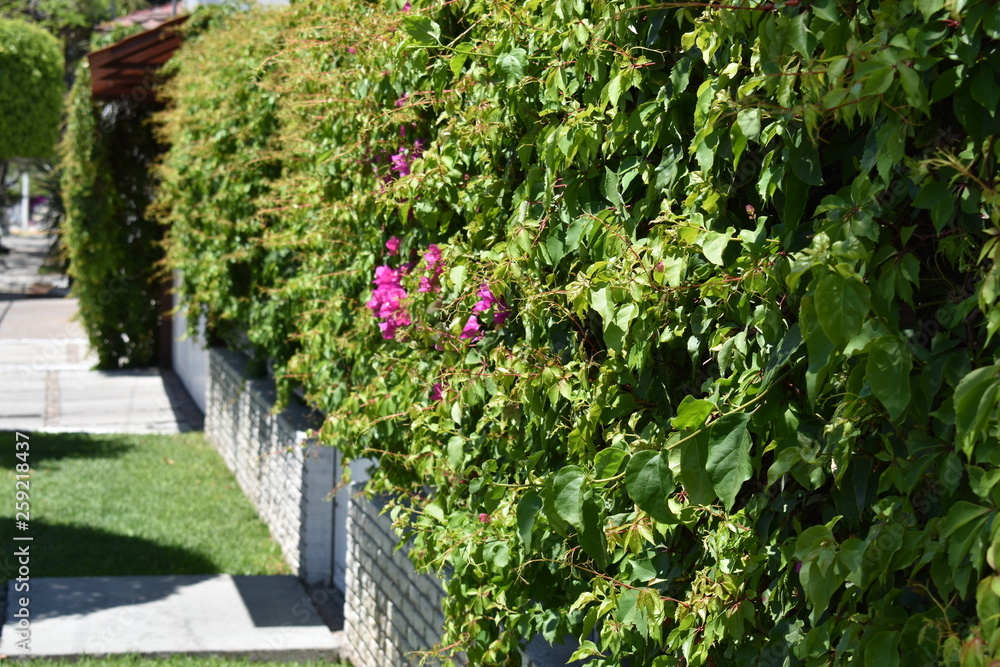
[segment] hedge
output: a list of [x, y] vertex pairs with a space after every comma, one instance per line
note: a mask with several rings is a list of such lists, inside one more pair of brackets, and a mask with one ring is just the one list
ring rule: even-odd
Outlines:
[[63, 57], [60, 43], [41, 28], [24, 21], [0, 18], [0, 161], [16, 158], [48, 158], [53, 155], [58, 138], [63, 91]]
[[169, 224], [168, 263], [185, 274], [183, 296], [219, 331], [244, 331], [257, 355], [269, 359], [286, 393], [296, 386], [329, 416], [319, 436], [354, 457], [379, 457], [373, 486], [399, 498], [393, 512], [419, 566], [451, 572], [441, 655], [463, 651], [472, 664], [517, 664], [517, 648], [537, 633], [552, 642], [572, 633], [587, 664], [982, 664], [1000, 656], [998, 544], [998, 291], [997, 125], [1000, 7], [990, 2], [832, 2], [641, 3], [635, 0], [371, 5], [330, 0], [307, 0], [288, 9], [240, 18], [185, 45], [174, 61], [171, 105], [162, 118], [168, 143], [156, 211]]
[[66, 213], [61, 228], [62, 242], [67, 251], [73, 294], [78, 300], [81, 319], [101, 369], [149, 366], [157, 361], [161, 282], [157, 265], [163, 253], [159, 244], [163, 234], [160, 223], [145, 213], [154, 192], [148, 166], [160, 151], [149, 124], [150, 107], [130, 100], [93, 101], [89, 66], [85, 60], [78, 65], [74, 85], [66, 101], [66, 127], [60, 147], [61, 196]]

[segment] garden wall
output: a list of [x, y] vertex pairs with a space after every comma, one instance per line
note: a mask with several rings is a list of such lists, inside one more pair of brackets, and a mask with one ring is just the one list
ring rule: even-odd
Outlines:
[[336, 506], [327, 498], [336, 486], [339, 466], [335, 449], [307, 442], [306, 431], [318, 425], [307, 409], [293, 402], [281, 414], [271, 414], [276, 395], [271, 380], [247, 379], [247, 358], [241, 353], [215, 348], [210, 351], [208, 393], [205, 426], [206, 436], [219, 452], [279, 544], [288, 563], [307, 584], [337, 581], [336, 570], [344, 570], [344, 564], [334, 565], [334, 526], [337, 521], [346, 525], [346, 512], [336, 516]]

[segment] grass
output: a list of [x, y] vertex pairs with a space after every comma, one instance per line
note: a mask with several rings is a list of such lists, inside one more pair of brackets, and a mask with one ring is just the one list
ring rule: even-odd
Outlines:
[[[85, 657], [75, 661], [42, 659], [20, 660], [12, 664], [36, 667], [137, 667], [145, 665], [156, 667], [286, 667], [290, 664], [286, 662], [257, 662], [244, 659], [230, 659], [214, 656], [197, 657], [176, 655], [165, 658], [147, 658], [131, 655], [100, 658]], [[310, 662], [294, 663], [305, 667], [350, 667], [349, 663], [343, 662], [334, 663], [309, 661]]]
[[[32, 577], [195, 574], [285, 574], [289, 572], [277, 545], [217, 453], [206, 443], [203, 434], [153, 435], [30, 434], [29, 460], [31, 468], [29, 531], [14, 530], [15, 434], [0, 431], [0, 476], [6, 499], [0, 496], [1, 543], [11, 544], [12, 532], [32, 536], [31, 573]], [[0, 582], [11, 574], [9, 556], [0, 561]]]

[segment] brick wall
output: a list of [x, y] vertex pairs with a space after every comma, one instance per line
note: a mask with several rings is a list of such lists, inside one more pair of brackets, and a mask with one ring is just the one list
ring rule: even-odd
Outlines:
[[361, 496], [361, 484], [352, 484], [348, 511], [347, 550], [347, 589], [345, 593], [345, 634], [352, 664], [358, 667], [399, 667], [419, 664], [419, 658], [412, 653], [431, 649], [439, 639], [444, 620], [441, 608], [443, 593], [442, 583], [434, 576], [417, 573], [406, 555], [408, 549], [395, 550], [398, 540], [388, 515], [380, 515], [384, 503], [377, 499], [370, 501]]
[[333, 490], [339, 476], [336, 464], [336, 450], [307, 442], [305, 430], [318, 426], [317, 420], [300, 404], [294, 402], [278, 415], [270, 414], [276, 397], [273, 381], [265, 380], [246, 380], [248, 360], [243, 354], [216, 347], [210, 351], [208, 391], [205, 430], [207, 438], [220, 453], [245, 493], [269, 527], [290, 566], [308, 584], [328, 582], [332, 579], [334, 504], [327, 497]]

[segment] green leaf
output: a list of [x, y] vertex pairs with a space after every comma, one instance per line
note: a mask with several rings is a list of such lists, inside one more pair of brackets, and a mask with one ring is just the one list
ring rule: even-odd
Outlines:
[[716, 408], [715, 404], [709, 400], [701, 399], [695, 399], [689, 395], [684, 397], [677, 409], [676, 414], [670, 421], [671, 425], [676, 429], [680, 430], [689, 431], [698, 429], [704, 426], [705, 421], [708, 417]]
[[567, 663], [572, 663], [590, 657], [602, 654], [592, 640], [584, 640], [568, 659]]
[[681, 454], [680, 469], [678, 477], [686, 493], [690, 503], [696, 505], [710, 505], [716, 500], [716, 492], [706, 470], [707, 462], [707, 445], [708, 439], [703, 433], [701, 437], [692, 438], [681, 444]]
[[556, 511], [563, 520], [575, 527], [579, 528], [583, 521], [583, 484], [585, 480], [585, 472], [577, 466], [566, 466], [556, 474], [553, 481], [554, 495], [554, 506]]
[[511, 87], [516, 85], [520, 82], [524, 75], [524, 71], [527, 66], [527, 52], [521, 48], [515, 48], [501, 55], [496, 58], [496, 70], [503, 78], [507, 86]]
[[605, 176], [602, 182], [602, 193], [609, 202], [622, 214], [626, 212], [623, 198], [619, 190], [619, 182], [618, 175], [608, 167], [605, 167]]
[[955, 391], [953, 401], [955, 416], [956, 438], [962, 447], [967, 450], [983, 435], [990, 418], [994, 415], [998, 392], [1000, 392], [1000, 364], [974, 370], [961, 379]]
[[704, 255], [709, 261], [718, 266], [724, 265], [723, 254], [731, 238], [730, 235], [736, 231], [731, 228], [725, 233], [720, 233], [711, 231], [707, 231], [701, 243]]
[[892, 631], [881, 631], [874, 634], [866, 644], [864, 650], [864, 667], [898, 667], [900, 660], [898, 647], [901, 633]]
[[667, 497], [673, 491], [674, 485], [667, 461], [667, 457], [658, 452], [646, 450], [634, 453], [626, 469], [626, 490], [637, 506], [656, 520], [664, 523], [671, 522], [674, 518], [667, 505]]
[[967, 524], [988, 515], [992, 510], [988, 508], [965, 501], [957, 501], [951, 508], [941, 523], [941, 539], [946, 542], [954, 533]]
[[767, 387], [773, 382], [779, 371], [787, 364], [802, 345], [803, 339], [798, 323], [791, 326], [773, 351], [768, 357], [766, 369], [762, 382], [762, 387]]
[[429, 18], [425, 16], [411, 13], [406, 15], [403, 19], [403, 27], [407, 34], [417, 43], [423, 45], [431, 45], [439, 43], [440, 37], [440, 26]]
[[458, 53], [449, 59], [449, 66], [454, 76], [458, 77], [469, 55], [465, 53]]
[[751, 440], [746, 427], [750, 416], [746, 414], [735, 414], [722, 417], [713, 424], [709, 432], [707, 451], [706, 469], [711, 480], [716, 493], [723, 503], [727, 511], [731, 509], [742, 484], [752, 476], [752, 468], [750, 457]]
[[613, 477], [617, 475], [622, 463], [628, 455], [628, 452], [618, 447], [609, 447], [597, 453], [594, 460], [595, 478], [600, 479], [604, 479]]
[[995, 76], [990, 66], [983, 62], [979, 67], [971, 83], [971, 96], [992, 115], [996, 110], [999, 103], [1000, 105], [1000, 87], [998, 87]]
[[806, 24], [809, 12], [801, 12], [788, 23], [787, 34], [788, 43], [803, 57], [810, 58], [817, 45], [817, 39], [809, 30]]
[[493, 541], [486, 544], [483, 550], [484, 559], [493, 571], [501, 571], [509, 565], [510, 559], [509, 547], [507, 543], [503, 541]]
[[542, 500], [538, 493], [534, 490], [528, 490], [518, 503], [516, 510], [516, 517], [519, 537], [526, 549], [530, 549], [532, 542], [532, 532], [536, 516], [543, 506]]
[[449, 440], [447, 446], [447, 456], [449, 464], [454, 468], [459, 468], [464, 461], [464, 457], [465, 439], [460, 436], [452, 436]]
[[917, 109], [925, 113], [929, 113], [929, 109], [927, 97], [927, 91], [919, 74], [915, 70], [905, 65], [901, 64], [897, 66], [899, 72], [903, 89], [908, 103]]
[[441, 507], [435, 502], [431, 502], [424, 506], [424, 513], [440, 522], [445, 522], [445, 516]]
[[737, 115], [737, 123], [744, 136], [748, 139], [756, 141], [759, 137], [761, 128], [761, 110], [758, 108], [750, 108], [748, 109], [742, 109]]
[[841, 348], [860, 331], [869, 309], [870, 292], [862, 282], [854, 277], [846, 278], [836, 273], [828, 273], [816, 285], [814, 296], [817, 317], [824, 334], [836, 346]]
[[603, 502], [602, 497], [595, 494], [591, 489], [584, 494], [583, 503], [582, 520], [578, 527], [580, 544], [584, 551], [593, 558], [598, 567], [604, 568], [608, 565], [609, 557], [606, 535], [604, 531], [604, 524], [606, 520], [603, 510]]
[[915, 4], [923, 16], [925, 21], [926, 22], [930, 22], [934, 14], [940, 11], [944, 8], [944, 0], [916, 0]]
[[910, 379], [910, 372], [912, 368], [912, 360], [908, 345], [895, 336], [884, 336], [876, 339], [870, 344], [866, 369], [867, 378], [873, 393], [886, 408], [892, 421], [898, 420], [909, 405], [911, 396]]

